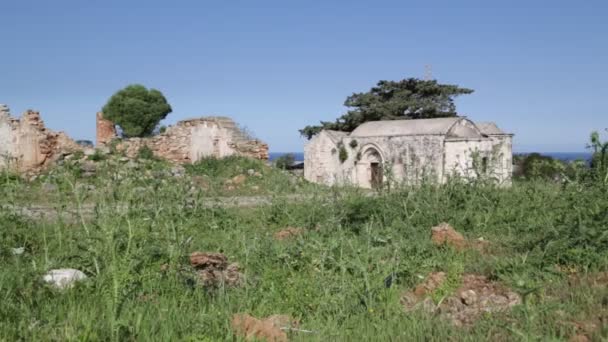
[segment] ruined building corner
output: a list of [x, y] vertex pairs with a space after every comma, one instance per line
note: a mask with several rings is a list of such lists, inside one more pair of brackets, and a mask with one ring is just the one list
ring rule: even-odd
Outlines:
[[113, 122], [104, 118], [102, 112], [98, 112], [96, 115], [96, 146], [100, 147], [105, 145], [117, 137], [115, 126]]
[[40, 171], [64, 156], [83, 149], [63, 132], [54, 132], [46, 127], [38, 111], [28, 110], [18, 119], [11, 116], [7, 106], [0, 105], [0, 167], [10, 167], [20, 172], [33, 173]]

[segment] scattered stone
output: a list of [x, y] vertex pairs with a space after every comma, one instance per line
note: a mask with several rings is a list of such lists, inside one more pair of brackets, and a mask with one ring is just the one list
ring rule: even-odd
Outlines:
[[84, 151], [83, 150], [85, 156], [90, 156], [95, 155], [95, 149], [93, 148], [85, 148]]
[[458, 250], [463, 250], [466, 246], [466, 242], [463, 236], [459, 233], [451, 226], [447, 223], [442, 223], [431, 229], [432, 236], [431, 237], [432, 242], [436, 245], [448, 245]]
[[209, 268], [220, 269], [224, 269], [228, 266], [227, 258], [224, 254], [220, 253], [213, 253], [193, 252], [190, 256], [190, 262], [193, 267], [197, 269], [205, 269]]
[[431, 313], [435, 313], [438, 307], [437, 306], [430, 297], [428, 297], [424, 299], [421, 304], [420, 307], [424, 312]]
[[80, 165], [81, 175], [84, 177], [91, 177], [95, 175], [97, 170], [97, 167], [94, 161], [85, 161]]
[[43, 278], [44, 281], [60, 289], [70, 288], [73, 287], [76, 282], [83, 280], [87, 278], [85, 274], [79, 270], [73, 269], [54, 269], [45, 274]]
[[490, 242], [486, 240], [482, 237], [479, 238], [475, 240], [467, 242], [468, 247], [476, 250], [480, 252], [481, 253], [488, 253], [490, 250], [490, 246], [491, 246]]
[[232, 185], [237, 186], [241, 185], [245, 182], [247, 178], [245, 175], [241, 174], [242, 175], [238, 175], [226, 181], [226, 185]]
[[304, 231], [300, 228], [292, 227], [288, 227], [284, 229], [275, 233], [274, 236], [275, 239], [281, 241], [294, 237], [302, 235]]
[[184, 167], [180, 165], [175, 165], [177, 166], [172, 167], [170, 171], [171, 175], [176, 178], [181, 178], [185, 176], [185, 173], [186, 171]]
[[140, 165], [139, 164], [139, 163], [133, 160], [130, 160], [126, 163], [126, 167], [130, 169], [138, 169]]
[[417, 307], [418, 302], [419, 304], [419, 299], [412, 291], [408, 291], [401, 295], [400, 302], [404, 308], [405, 311], [408, 312], [415, 310]]
[[513, 306], [521, 303], [521, 297], [514, 292], [480, 275], [470, 274], [463, 275], [461, 287], [455, 291], [455, 293], [444, 298], [438, 306], [434, 304], [429, 295], [445, 281], [446, 277], [443, 271], [429, 274], [422, 284], [418, 285], [413, 291], [409, 291], [403, 294], [400, 301], [406, 312], [420, 309], [431, 313], [436, 312], [439, 316], [449, 320], [456, 326], [470, 326], [484, 314], [504, 311], [509, 309]]
[[211, 253], [195, 252], [190, 255], [190, 263], [196, 270], [200, 282], [203, 286], [210, 287], [218, 287], [224, 285], [230, 287], [240, 286], [244, 281], [244, 276], [240, 271], [240, 267], [238, 263], [233, 263], [229, 264], [226, 256], [221, 253]]
[[24, 247], [18, 247], [16, 248], [12, 248], [11, 252], [12, 252], [13, 255], [22, 255], [24, 253], [25, 249]]
[[247, 173], [249, 176], [254, 176], [256, 172], [254, 169], [249, 169], [248, 168]]
[[431, 293], [438, 288], [444, 283], [447, 278], [446, 272], [432, 272], [426, 277], [425, 281], [417, 286], [414, 291], [414, 294], [419, 297], [427, 295]]
[[208, 190], [210, 187], [210, 183], [205, 177], [197, 175], [193, 176], [192, 177], [192, 181], [194, 185], [205, 190]]
[[586, 335], [580, 334], [578, 334], [573, 336], [568, 339], [569, 342], [589, 342], [590, 340]]
[[476, 292], [470, 289], [469, 290], [463, 291], [460, 295], [460, 297], [462, 301], [465, 305], [471, 305], [475, 303], [477, 299], [477, 295]]
[[297, 321], [286, 315], [273, 315], [263, 319], [258, 319], [247, 314], [234, 314], [232, 321], [232, 327], [235, 334], [244, 338], [248, 341], [261, 340], [271, 342], [284, 342], [288, 341], [287, 335], [283, 329], [297, 328], [299, 324]]

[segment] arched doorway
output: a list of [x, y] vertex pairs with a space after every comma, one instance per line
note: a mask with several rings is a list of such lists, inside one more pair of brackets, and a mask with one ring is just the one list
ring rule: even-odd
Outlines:
[[365, 177], [363, 185], [375, 189], [377, 189], [382, 187], [384, 175], [383, 170], [383, 160], [381, 155], [379, 151], [374, 147], [365, 147], [360, 162], [364, 168], [364, 177]]

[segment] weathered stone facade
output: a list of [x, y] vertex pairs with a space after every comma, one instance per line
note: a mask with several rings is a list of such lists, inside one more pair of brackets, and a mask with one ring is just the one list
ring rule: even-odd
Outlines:
[[108, 143], [117, 136], [115, 126], [113, 122], [103, 118], [103, 113], [99, 111], [96, 115], [96, 142], [97, 146], [101, 146]]
[[[176, 125], [168, 127], [164, 132], [149, 138], [136, 138], [124, 139], [117, 144], [117, 149], [126, 153], [127, 156], [134, 157], [143, 146], [148, 146], [157, 157], [178, 163], [193, 163], [204, 157], [215, 157], [220, 158], [232, 155], [239, 155], [264, 160], [268, 160], [268, 145], [256, 139], [252, 139], [238, 127], [232, 119], [225, 117], [205, 117], [180, 121]], [[106, 123], [99, 124], [100, 113], [98, 115], [98, 130], [103, 128], [104, 132], [98, 132], [98, 142], [100, 135], [105, 143], [109, 142], [115, 137], [115, 133], [111, 136], [106, 133]]]
[[64, 155], [73, 153], [83, 149], [71, 139], [63, 132], [54, 132], [46, 128], [40, 116], [39, 112], [29, 110], [24, 113], [20, 119], [13, 118], [10, 114], [8, 107], [4, 105], [0, 105], [0, 167], [5, 168], [7, 167], [20, 172], [36, 172], [43, 169], [56, 160]]
[[495, 180], [500, 184], [507, 185], [511, 183], [512, 165], [512, 135], [503, 133], [492, 123], [483, 123], [478, 126], [464, 117], [433, 119], [380, 121], [364, 123], [351, 133], [324, 130], [317, 135], [305, 146], [305, 178], [309, 181], [328, 185], [341, 184], [350, 184], [366, 188], [375, 187], [387, 182], [413, 184], [425, 179], [443, 183], [451, 176], [457, 175], [467, 178], [475, 178], [482, 175]]

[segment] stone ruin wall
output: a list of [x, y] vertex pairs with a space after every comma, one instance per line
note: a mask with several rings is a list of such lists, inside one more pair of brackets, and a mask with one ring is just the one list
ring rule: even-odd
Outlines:
[[[204, 157], [212, 156], [220, 158], [232, 155], [237, 155], [264, 160], [268, 160], [268, 145], [256, 139], [250, 139], [230, 118], [220, 117], [209, 117], [180, 121], [174, 126], [169, 126], [164, 133], [148, 138], [135, 138], [118, 141], [117, 149], [134, 158], [143, 146], [149, 147], [156, 156], [177, 163], [192, 163]], [[46, 128], [39, 112], [28, 109], [20, 118], [12, 117], [7, 106], [0, 104], [0, 168], [9, 168], [18, 172], [36, 174], [66, 156], [85, 149], [62, 132], [55, 132]], [[114, 123], [104, 119], [102, 113], [97, 113], [97, 147], [106, 146], [117, 137]]]
[[96, 146], [102, 146], [107, 144], [117, 137], [115, 126], [112, 122], [108, 120], [103, 118], [103, 113], [99, 112], [96, 115]]
[[16, 171], [26, 173], [35, 173], [45, 168], [63, 156], [82, 150], [80, 146], [63, 132], [55, 132], [46, 128], [43, 121], [40, 116], [39, 112], [31, 110], [26, 111], [20, 119], [15, 118], [10, 115], [10, 111], [6, 105], [0, 105], [0, 167], [5, 168], [10, 168]]
[[[222, 117], [206, 117], [181, 121], [174, 126], [168, 127], [165, 132], [149, 138], [132, 138], [121, 140], [116, 145], [117, 150], [124, 152], [128, 157], [135, 157], [140, 149], [145, 146], [151, 149], [155, 156], [177, 163], [193, 163], [204, 157], [213, 157], [220, 158], [232, 155], [237, 155], [264, 160], [268, 160], [268, 145], [256, 139], [250, 139], [230, 118]], [[103, 118], [103, 114], [97, 113], [97, 139], [98, 147], [106, 145], [117, 137], [113, 123]]]

